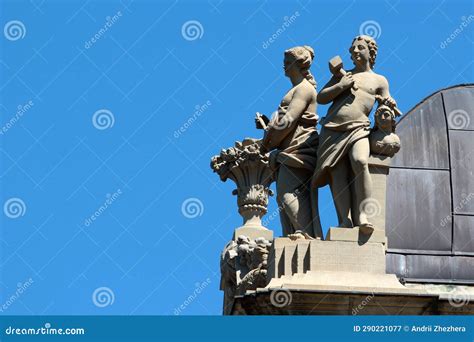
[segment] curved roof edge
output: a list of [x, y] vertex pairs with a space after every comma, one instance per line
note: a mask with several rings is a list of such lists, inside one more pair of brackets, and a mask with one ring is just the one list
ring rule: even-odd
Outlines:
[[435, 95], [444, 91], [456, 88], [470, 87], [474, 87], [474, 83], [462, 83], [464, 84], [460, 84], [447, 87], [436, 91], [422, 99], [421, 101], [414, 106], [407, 112], [398, 120], [397, 124], [402, 120], [408, 115], [422, 105], [429, 99]]

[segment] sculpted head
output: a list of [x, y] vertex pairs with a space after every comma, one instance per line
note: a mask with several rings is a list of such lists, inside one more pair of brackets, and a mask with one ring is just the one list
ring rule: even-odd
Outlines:
[[300, 74], [304, 77], [311, 83], [316, 86], [316, 83], [309, 69], [311, 65], [314, 58], [314, 50], [309, 46], [299, 46], [286, 50], [284, 53], [284, 65], [285, 75], [289, 77], [296, 76]]
[[384, 105], [380, 105], [377, 109], [375, 113], [375, 119], [376, 127], [381, 130], [387, 132], [394, 132], [396, 124], [395, 120], [395, 116], [393, 112], [390, 108], [390, 107]]
[[364, 64], [368, 61], [372, 69], [374, 67], [377, 54], [377, 45], [375, 41], [372, 37], [365, 35], [361, 35], [355, 37], [349, 50], [352, 59], [355, 65], [359, 64]]

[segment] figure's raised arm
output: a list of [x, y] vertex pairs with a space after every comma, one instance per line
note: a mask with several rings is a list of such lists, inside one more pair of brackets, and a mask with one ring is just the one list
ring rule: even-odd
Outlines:
[[380, 86], [378, 90], [378, 96], [379, 94], [382, 100], [382, 103], [388, 106], [393, 109], [393, 108], [397, 107], [397, 103], [396, 102], [391, 96], [389, 90], [389, 84], [387, 80], [384, 76], [380, 76]]
[[331, 102], [340, 94], [345, 90], [351, 87], [354, 83], [354, 81], [351, 73], [349, 72], [341, 78], [337, 78], [333, 76], [327, 84], [323, 88], [319, 93], [317, 97], [317, 102], [320, 104], [327, 104]]

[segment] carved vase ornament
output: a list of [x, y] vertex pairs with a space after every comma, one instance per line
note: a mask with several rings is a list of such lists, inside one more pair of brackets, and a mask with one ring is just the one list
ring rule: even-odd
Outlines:
[[273, 194], [269, 187], [274, 179], [274, 174], [269, 165], [269, 155], [261, 152], [261, 140], [246, 138], [241, 142], [237, 141], [234, 147], [223, 149], [219, 155], [212, 158], [211, 163], [211, 167], [220, 177], [222, 181], [226, 181], [230, 177], [238, 187], [231, 193], [237, 196], [237, 201], [239, 212], [243, 219], [243, 227], [256, 228], [263, 228], [261, 221], [262, 216], [266, 214], [268, 203], [268, 197]]

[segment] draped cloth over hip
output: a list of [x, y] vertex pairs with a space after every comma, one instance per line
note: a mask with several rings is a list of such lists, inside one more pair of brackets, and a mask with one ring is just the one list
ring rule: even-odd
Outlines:
[[339, 161], [346, 156], [354, 143], [359, 140], [368, 137], [370, 132], [370, 122], [367, 117], [367, 120], [356, 120], [339, 124], [331, 122], [327, 123], [323, 123], [319, 138], [319, 145], [317, 155], [317, 164], [313, 178], [313, 186], [321, 187], [329, 183], [329, 173], [332, 168], [334, 168]]
[[322, 235], [317, 204], [317, 191], [310, 192], [310, 182], [316, 166], [317, 151], [319, 139], [316, 127], [318, 117], [315, 113], [306, 111], [293, 120], [288, 121], [287, 112], [288, 106], [280, 105], [278, 111], [269, 122], [265, 138], [269, 143], [265, 145], [270, 151], [271, 164], [277, 171], [277, 201], [280, 208], [280, 218], [284, 236], [300, 231], [314, 237], [321, 237]]
[[306, 111], [292, 124], [288, 127], [284, 127], [284, 122], [282, 119], [287, 112], [288, 106], [279, 106], [278, 112], [272, 118], [269, 124], [270, 143], [273, 147], [278, 149], [277, 157], [277, 162], [284, 165], [296, 168], [303, 168], [313, 172], [316, 166], [316, 162], [318, 143], [318, 134], [315, 128], [319, 117], [314, 113]]

